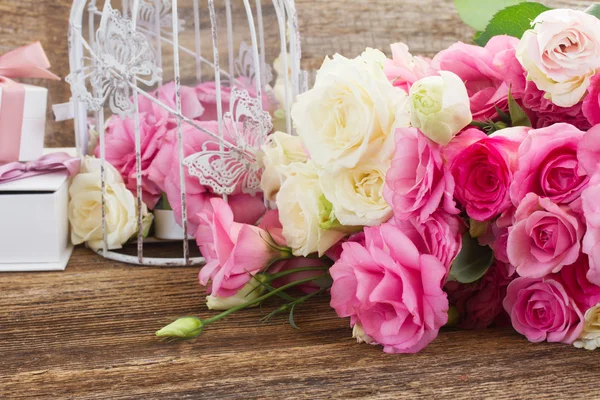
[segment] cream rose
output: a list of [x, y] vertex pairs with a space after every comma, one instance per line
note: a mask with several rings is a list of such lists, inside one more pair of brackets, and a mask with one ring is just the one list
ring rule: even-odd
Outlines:
[[584, 327], [580, 337], [574, 342], [574, 346], [578, 348], [583, 348], [589, 350], [594, 350], [600, 347], [600, 303], [586, 311], [584, 318]]
[[411, 122], [412, 126], [421, 130], [429, 138], [440, 145], [447, 145], [453, 137], [472, 121], [469, 96], [464, 83], [456, 74], [446, 71], [440, 71], [438, 76], [426, 77], [413, 84], [410, 90], [409, 102]]
[[351, 169], [343, 169], [335, 171], [328, 169], [322, 172], [320, 176], [320, 184], [326, 198], [332, 205], [335, 217], [342, 226], [377, 226], [388, 220], [392, 215], [392, 210], [383, 197], [386, 174], [389, 168], [389, 163], [374, 163], [364, 162]]
[[267, 139], [267, 143], [261, 148], [261, 158], [264, 169], [261, 181], [261, 188], [266, 198], [270, 201], [274, 201], [277, 194], [286, 177], [286, 167], [295, 162], [304, 162], [308, 159], [300, 138], [296, 136], [292, 136], [282, 132], [275, 132]]
[[316, 164], [310, 160], [305, 163], [292, 163], [288, 169], [288, 176], [277, 195], [276, 200], [280, 221], [283, 227], [283, 235], [286, 240], [286, 244], [293, 249], [293, 254], [297, 256], [307, 256], [313, 253], [318, 253], [320, 257], [330, 248], [345, 236], [345, 233], [334, 230], [326, 230], [321, 228], [321, 218], [326, 212], [323, 200], [324, 196], [319, 183], [319, 170]]
[[580, 102], [589, 86], [591, 77], [596, 74], [600, 65], [600, 20], [594, 16], [581, 11], [565, 9], [555, 9], [540, 14], [532, 23], [533, 29], [526, 31], [517, 49], [517, 58], [527, 72], [529, 80], [533, 80], [539, 89], [546, 92], [545, 97], [557, 105], [563, 107], [570, 107]]
[[[86, 242], [92, 249], [97, 250], [103, 247], [102, 217], [101, 160], [91, 157], [87, 157], [83, 160], [80, 173], [74, 177], [70, 187], [69, 218], [71, 226], [71, 238], [74, 245]], [[118, 249], [136, 234], [138, 225], [136, 200], [132, 193], [126, 188], [120, 175], [113, 166], [106, 162], [106, 221], [108, 250]], [[149, 214], [146, 205], [143, 205], [144, 229], [146, 235], [152, 221], [152, 214]]]
[[354, 168], [372, 148], [376, 148], [384, 158], [391, 159], [394, 150], [393, 137], [396, 128], [409, 126], [410, 121], [406, 107], [406, 94], [403, 90], [393, 87], [385, 75], [381, 63], [385, 56], [379, 51], [368, 49], [363, 55], [354, 59], [348, 59], [340, 55], [335, 55], [332, 59], [326, 58], [317, 75], [314, 88], [299, 96], [291, 112], [298, 133], [314, 161], [321, 166], [331, 166], [335, 168]]
[[[240, 290], [233, 296], [227, 297], [222, 297], [214, 295], [210, 295], [206, 297], [206, 303], [209, 310], [225, 311], [237, 306], [239, 306], [256, 299], [263, 295], [265, 291], [262, 283], [267, 281], [266, 276], [261, 274], [255, 276]], [[254, 307], [260, 305], [257, 302]]]

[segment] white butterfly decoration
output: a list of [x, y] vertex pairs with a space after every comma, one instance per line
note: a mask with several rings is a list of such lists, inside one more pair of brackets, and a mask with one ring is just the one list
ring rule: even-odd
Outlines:
[[188, 167], [190, 175], [197, 177], [202, 185], [209, 187], [218, 195], [230, 195], [240, 189], [242, 193], [255, 195], [261, 191], [260, 186], [262, 171], [262, 166], [259, 159], [259, 151], [267, 136], [273, 129], [270, 114], [262, 109], [259, 99], [251, 97], [248, 92], [234, 87], [231, 92], [230, 110], [224, 114], [222, 123], [223, 135], [221, 141], [208, 141], [204, 143], [203, 150], [186, 158], [183, 163]]
[[[150, 87], [160, 81], [162, 70], [156, 66], [154, 53], [149, 43], [144, 35], [136, 31], [131, 21], [123, 18], [120, 12], [112, 8], [108, 2], [104, 8], [100, 26], [96, 33], [96, 42], [92, 47], [84, 40], [83, 44], [91, 56], [85, 59], [90, 60], [90, 65], [72, 73], [65, 79], [70, 85], [74, 97], [86, 104], [87, 109], [93, 111], [99, 111], [108, 100], [112, 112], [124, 118], [134, 112], [134, 107], [130, 94], [131, 86], [135, 81]], [[92, 93], [88, 88], [86, 81], [91, 85]]]

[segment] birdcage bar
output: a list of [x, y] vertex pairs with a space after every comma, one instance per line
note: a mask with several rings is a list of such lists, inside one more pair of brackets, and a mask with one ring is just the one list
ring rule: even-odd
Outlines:
[[[162, 52], [162, 38], [161, 17], [160, 12], [155, 12], [155, 18], [154, 25], [155, 23], [156, 51], [157, 63], [160, 69], [164, 68], [163, 67]], [[160, 10], [160, 0], [154, 0], [154, 5], [156, 10]], [[162, 83], [162, 75], [158, 84], [161, 85]]]
[[[228, 132], [239, 127], [226, 125], [225, 119], [232, 115], [233, 124], [242, 123], [248, 118], [263, 118], [263, 128], [253, 132], [255, 142], [252, 146], [262, 145], [270, 127], [270, 122], [254, 112], [242, 107], [242, 114], [237, 115], [237, 101], [248, 101], [246, 90], [249, 83], [255, 86], [250, 94], [251, 102], [246, 104], [264, 112], [263, 97], [270, 79], [266, 58], [263, 6], [260, 0], [242, 0], [248, 24], [251, 45], [240, 50], [239, 60], [233, 49], [238, 36], [234, 34], [234, 24], [231, 0], [223, 0], [226, 26], [228, 66], [225, 71], [221, 65], [219, 45], [225, 45], [225, 40], [219, 40], [219, 33], [225, 37], [225, 30], [219, 30], [215, 0], [207, 0], [213, 51], [212, 61], [202, 56], [203, 40], [201, 28], [201, 0], [193, 0], [195, 46], [189, 49], [181, 45], [178, 0], [171, 0], [171, 30], [166, 27], [164, 16], [168, 2], [159, 0], [122, 0], [122, 16], [110, 6], [111, 0], [105, 0], [102, 12], [97, 9], [97, 0], [75, 0], [72, 8], [69, 41], [71, 71], [75, 84], [73, 95], [77, 148], [82, 155], [87, 153], [87, 109], [92, 110], [99, 137], [100, 170], [102, 205], [102, 246], [96, 251], [107, 259], [137, 265], [186, 266], [204, 264], [204, 257], [191, 258], [188, 240], [190, 236], [189, 230], [186, 180], [187, 168], [193, 173], [191, 164], [186, 163], [183, 122], [216, 140], [220, 144], [215, 152], [223, 163], [234, 153], [250, 157], [246, 159], [254, 163], [257, 159], [255, 151], [248, 153], [245, 139], [226, 140], [226, 133], [240, 135], [242, 132]], [[177, 122], [176, 131], [181, 207], [181, 223], [183, 230], [183, 258], [169, 259], [144, 256], [146, 241], [154, 242], [144, 238], [144, 178], [142, 166], [142, 126], [139, 95], [168, 112]], [[109, 249], [107, 191], [109, 187], [108, 151], [105, 133], [108, 104], [102, 104], [110, 98], [110, 110], [122, 118], [133, 118], [135, 133], [135, 193], [137, 201], [137, 255], [126, 255]], [[183, 115], [180, 54], [192, 57], [196, 68], [195, 73], [198, 84], [202, 81], [203, 66], [207, 65], [214, 70], [216, 118], [218, 133], [207, 129], [198, 122]], [[289, 132], [293, 129], [289, 113], [291, 103], [300, 91], [299, 41], [295, 8], [292, 0], [273, 0], [279, 26], [280, 49], [284, 74], [292, 73], [290, 79], [285, 78], [285, 98], [282, 107], [286, 112], [286, 126]], [[140, 41], [155, 54], [151, 59], [152, 77], [145, 80], [143, 69], [135, 71], [133, 76], [121, 73], [124, 63], [113, 65], [113, 58], [104, 56], [119, 47], [105, 48], [109, 36], [102, 36], [102, 32], [108, 32], [109, 27], [121, 32], [141, 32], [148, 39]], [[172, 45], [175, 89], [175, 106], [169, 105], [150, 92], [155, 84], [162, 85], [163, 47]], [[92, 79], [94, 72], [97, 79], [117, 79], [108, 83], [118, 85], [120, 98], [129, 99], [129, 109], [115, 108], [112, 86], [105, 88]], [[226, 85], [241, 89], [228, 100], [230, 109], [225, 110], [223, 90], [227, 90]], [[88, 25], [89, 43], [82, 34], [83, 11], [88, 11]], [[225, 186], [212, 188], [226, 199], [231, 191]], [[127, 43], [127, 36], [121, 36], [121, 43]], [[138, 43], [140, 39], [132, 38], [132, 43]], [[88, 78], [93, 90], [85, 83]], [[95, 18], [102, 18], [99, 25]]]
[[234, 63], [233, 30], [232, 15], [231, 0], [225, 0], [226, 18], [227, 32], [228, 56], [228, 60], [229, 76], [231, 77], [229, 80], [229, 85], [232, 86], [235, 84], [233, 77], [235, 76]]
[[181, 204], [183, 236], [183, 250], [184, 264], [189, 265], [189, 254], [187, 210], [186, 185], [184, 161], [185, 158], [184, 149], [182, 125], [181, 80], [179, 65], [179, 29], [176, 29], [179, 23], [177, 0], [172, 0], [172, 7], [173, 45], [173, 59], [175, 79], [176, 95], [177, 139], [177, 143], [179, 158], [179, 171], [181, 198]]
[[202, 82], [202, 59], [201, 55], [202, 47], [201, 36], [200, 13], [200, 9], [199, 0], [193, 0], [194, 23], [195, 43], [195, 51], [196, 73], [196, 79], [197, 83]]

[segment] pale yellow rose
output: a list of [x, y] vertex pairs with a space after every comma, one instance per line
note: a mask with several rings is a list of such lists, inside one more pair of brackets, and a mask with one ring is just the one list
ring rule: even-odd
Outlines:
[[599, 304], [589, 309], [585, 314], [583, 330], [578, 340], [574, 342], [574, 346], [578, 348], [583, 348], [589, 350], [594, 350], [600, 347], [600, 304]]
[[281, 188], [276, 198], [280, 221], [283, 227], [283, 235], [286, 240], [286, 244], [291, 247], [295, 256], [307, 256], [316, 252], [321, 256], [347, 234], [332, 229], [326, 230], [321, 227], [322, 217], [327, 210], [324, 201], [324, 195], [319, 184], [319, 169], [315, 163], [310, 160], [305, 163], [293, 163], [288, 166], [288, 176]]
[[261, 149], [261, 158], [264, 169], [261, 181], [261, 188], [267, 200], [274, 201], [277, 194], [286, 177], [286, 167], [295, 162], [304, 162], [308, 159], [300, 138], [296, 136], [292, 136], [282, 132], [276, 132], [268, 137], [267, 142]]
[[391, 159], [394, 151], [394, 133], [397, 128], [409, 126], [410, 120], [406, 106], [407, 95], [403, 90], [396, 88], [388, 81], [380, 64], [385, 57], [378, 51], [368, 49], [363, 56], [353, 59], [349, 59], [337, 54], [332, 58], [326, 58], [316, 77], [314, 88], [300, 95], [292, 109], [292, 117], [298, 134], [302, 139], [312, 159], [320, 166], [334, 168], [352, 168], [364, 161], [364, 157], [375, 148], [382, 159]]
[[372, 163], [366, 162], [358, 165], [354, 168], [334, 170], [326, 169], [320, 174], [320, 184], [326, 198], [332, 205], [335, 217], [342, 226], [377, 226], [388, 220], [394, 212], [384, 199], [383, 194], [386, 174], [389, 168], [389, 163]]
[[[69, 190], [70, 197], [69, 208], [69, 219], [71, 226], [71, 237], [73, 244], [87, 243], [92, 249], [97, 250], [103, 247], [102, 218], [101, 160], [91, 157], [87, 157], [83, 160], [80, 173], [74, 177]], [[106, 162], [105, 182], [106, 186], [106, 218], [107, 242], [109, 250], [118, 249], [136, 235], [138, 226], [136, 198], [125, 186], [119, 173], [113, 166]], [[152, 214], [148, 213], [147, 206], [143, 204], [144, 233], [147, 234], [152, 222]]]

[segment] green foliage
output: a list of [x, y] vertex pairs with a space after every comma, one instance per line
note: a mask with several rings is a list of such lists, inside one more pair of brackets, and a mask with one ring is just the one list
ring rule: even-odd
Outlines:
[[510, 90], [508, 96], [508, 100], [509, 112], [512, 126], [515, 127], [520, 126], [531, 127], [532, 125], [528, 115], [515, 100]]
[[472, 238], [468, 231], [463, 235], [462, 242], [462, 247], [461, 251], [453, 263], [450, 274], [455, 280], [461, 283], [472, 283], [482, 278], [488, 270], [492, 264], [494, 259], [492, 249], [487, 246], [480, 246], [477, 239]]
[[455, 7], [457, 10], [462, 20], [468, 25], [479, 31], [483, 31], [494, 15], [499, 11], [507, 7], [521, 3], [527, 0], [454, 0]]
[[600, 18], [600, 3], [594, 3], [588, 7], [585, 11], [585, 12], [598, 18]]
[[515, 37], [520, 39], [526, 31], [531, 28], [531, 23], [537, 16], [546, 11], [551, 9], [539, 3], [525, 2], [505, 8], [495, 14], [485, 29], [478, 35], [474, 39], [475, 43], [481, 46], [485, 46], [492, 37], [499, 35], [506, 35]]

